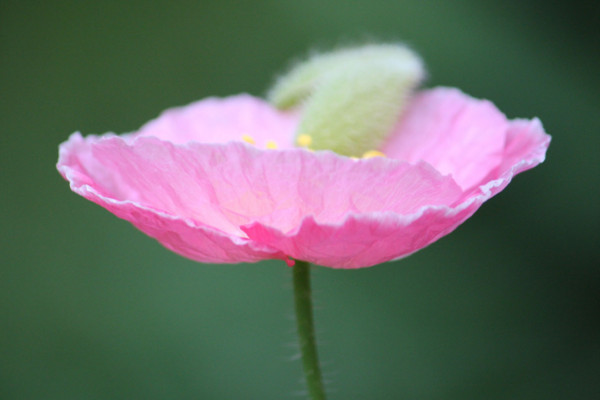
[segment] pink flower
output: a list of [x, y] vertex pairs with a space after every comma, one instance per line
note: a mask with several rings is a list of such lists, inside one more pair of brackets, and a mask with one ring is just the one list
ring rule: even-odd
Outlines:
[[[75, 192], [127, 220], [174, 252], [194, 260], [211, 263], [255, 262], [266, 259], [297, 259], [332, 268], [360, 268], [407, 256], [449, 233], [469, 217], [487, 200], [503, 189], [515, 175], [542, 162], [550, 140], [539, 120], [509, 120], [489, 102], [473, 99], [455, 89], [439, 88], [420, 92], [413, 99], [382, 150], [388, 156], [357, 160], [326, 151], [313, 152], [294, 147], [294, 134], [299, 118], [297, 114], [278, 111], [259, 99], [244, 94], [223, 99], [210, 98], [185, 107], [169, 110], [134, 133], [120, 136], [112, 134], [83, 137], [77, 132], [61, 145], [57, 168]], [[242, 142], [243, 135], [253, 136], [255, 144]]]

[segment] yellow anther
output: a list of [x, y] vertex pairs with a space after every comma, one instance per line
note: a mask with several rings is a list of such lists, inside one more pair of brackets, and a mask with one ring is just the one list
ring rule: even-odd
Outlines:
[[241, 139], [245, 142], [250, 144], [253, 145], [255, 144], [255, 141], [253, 137], [249, 135], [245, 134], [243, 135], [242, 135]]
[[274, 141], [270, 140], [265, 143], [267, 149], [277, 149], [277, 143]]
[[312, 143], [312, 138], [310, 135], [304, 134], [299, 134], [296, 140], [297, 145], [301, 147], [309, 147]]
[[371, 150], [366, 152], [362, 155], [362, 158], [366, 158], [381, 157], [385, 157], [385, 154], [379, 151], [375, 150]]

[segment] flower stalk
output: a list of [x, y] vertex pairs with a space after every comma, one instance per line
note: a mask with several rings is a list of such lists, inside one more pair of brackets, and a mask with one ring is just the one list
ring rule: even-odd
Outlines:
[[320, 365], [318, 359], [314, 329], [310, 277], [310, 265], [306, 262], [296, 260], [293, 270], [294, 294], [295, 309], [300, 351], [307, 388], [311, 400], [325, 400], [325, 393], [321, 375]]

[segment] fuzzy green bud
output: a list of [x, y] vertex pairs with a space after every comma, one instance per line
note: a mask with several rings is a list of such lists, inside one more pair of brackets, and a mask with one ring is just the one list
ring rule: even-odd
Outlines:
[[343, 155], [358, 157], [367, 151], [379, 148], [391, 131], [402, 112], [412, 92], [424, 77], [424, 68], [418, 56], [406, 47], [397, 45], [369, 45], [315, 56], [293, 68], [289, 73], [278, 80], [268, 95], [270, 101], [279, 109], [288, 109], [299, 105], [303, 106], [302, 116], [296, 135], [311, 136], [311, 148], [317, 150], [329, 149]]

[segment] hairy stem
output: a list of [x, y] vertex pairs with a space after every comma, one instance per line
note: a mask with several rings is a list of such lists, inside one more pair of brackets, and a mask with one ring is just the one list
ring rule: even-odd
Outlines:
[[314, 329], [311, 292], [310, 279], [310, 266], [307, 262], [297, 261], [293, 267], [294, 294], [297, 329], [304, 373], [309, 395], [312, 400], [326, 400], [318, 357]]

